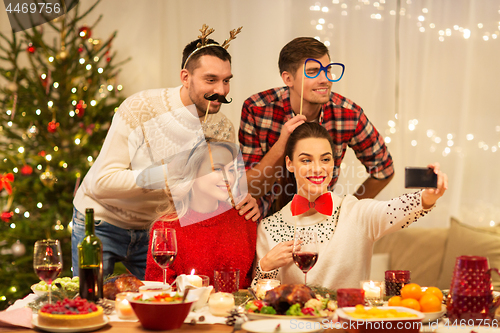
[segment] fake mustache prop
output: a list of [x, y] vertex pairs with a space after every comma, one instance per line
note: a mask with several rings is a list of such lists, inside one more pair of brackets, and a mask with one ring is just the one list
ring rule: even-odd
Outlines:
[[204, 96], [205, 99], [211, 101], [216, 101], [221, 103], [228, 104], [232, 102], [232, 98], [228, 101], [225, 96], [215, 93], [210, 95], [206, 94]]

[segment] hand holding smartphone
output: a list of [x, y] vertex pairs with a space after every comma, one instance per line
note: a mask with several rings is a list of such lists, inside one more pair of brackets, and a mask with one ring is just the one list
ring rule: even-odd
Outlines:
[[434, 171], [432, 168], [420, 167], [405, 167], [405, 188], [437, 188], [438, 175]]

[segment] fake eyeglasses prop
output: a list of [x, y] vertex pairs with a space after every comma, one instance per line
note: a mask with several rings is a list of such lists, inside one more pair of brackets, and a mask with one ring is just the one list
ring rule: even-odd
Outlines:
[[304, 67], [304, 75], [308, 78], [315, 78], [319, 76], [321, 72], [324, 72], [327, 79], [331, 82], [338, 82], [342, 77], [344, 73], [345, 68], [344, 64], [340, 63], [331, 63], [326, 66], [322, 66], [321, 62], [317, 60], [312, 58], [308, 58], [305, 62]]

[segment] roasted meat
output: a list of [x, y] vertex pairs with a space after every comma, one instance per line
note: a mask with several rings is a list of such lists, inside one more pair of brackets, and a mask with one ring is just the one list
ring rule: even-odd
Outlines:
[[117, 294], [121, 292], [138, 292], [140, 286], [144, 285], [139, 279], [134, 276], [130, 274], [124, 274], [111, 278], [107, 280], [103, 287], [103, 293], [104, 297], [111, 300], [115, 300]]
[[284, 284], [286, 285], [281, 285], [271, 290], [267, 291], [264, 301], [266, 302], [276, 310], [278, 314], [285, 314], [289, 307], [294, 304], [298, 303], [302, 306], [309, 300], [315, 297], [314, 292], [310, 288], [305, 285], [301, 284]]

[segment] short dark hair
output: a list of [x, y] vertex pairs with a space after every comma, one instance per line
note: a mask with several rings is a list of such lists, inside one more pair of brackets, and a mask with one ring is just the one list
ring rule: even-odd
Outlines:
[[[197, 45], [202, 40], [198, 39], [193, 41], [186, 45], [183, 51], [183, 55], [181, 65], [181, 69], [183, 69], [188, 56], [189, 60], [186, 67], [190, 71], [192, 71], [198, 67], [198, 61], [201, 56], [205, 55], [209, 55], [214, 56], [224, 61], [229, 61], [231, 64], [231, 56], [225, 48], [218, 46], [211, 46], [205, 47], [201, 49], [196, 52], [189, 57], [189, 55], [197, 49]], [[219, 45], [219, 43], [212, 39], [207, 39], [207, 44], [215, 44]]]
[[295, 76], [297, 69], [301, 66], [303, 61], [307, 58], [320, 58], [326, 54], [330, 57], [328, 48], [321, 42], [311, 37], [299, 37], [294, 39], [285, 45], [280, 52], [278, 65], [279, 65], [280, 74], [286, 71]]
[[298, 141], [309, 138], [320, 138], [327, 139], [330, 144], [333, 153], [334, 145], [332, 137], [329, 133], [324, 127], [317, 123], [311, 122], [305, 122], [296, 128], [290, 135], [287, 141], [285, 148], [285, 156], [288, 156], [290, 160], [293, 160], [293, 154], [295, 150]]

